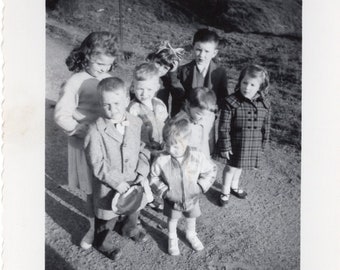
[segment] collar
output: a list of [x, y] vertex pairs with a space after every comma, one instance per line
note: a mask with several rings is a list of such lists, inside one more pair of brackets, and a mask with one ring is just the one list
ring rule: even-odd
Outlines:
[[269, 109], [270, 105], [270, 101], [269, 101], [268, 97], [261, 92], [256, 94], [254, 98], [252, 100], [248, 100], [250, 99], [244, 97], [241, 93], [240, 90], [237, 90], [234, 94], [230, 95], [227, 99], [227, 103], [233, 108], [237, 108], [244, 102], [252, 102], [250, 103], [258, 102], [262, 102], [264, 106], [268, 109]]
[[179, 162], [177, 158], [172, 156], [173, 155], [169, 154], [171, 156], [171, 160], [172, 160], [180, 164], [183, 164], [185, 160], [189, 157], [191, 152], [190, 147], [191, 146], [187, 146], [186, 150], [181, 158], [182, 158], [182, 162]]
[[118, 120], [109, 119], [110, 122], [114, 124], [119, 124], [123, 126], [127, 126], [129, 125], [129, 121], [127, 120], [126, 115], [123, 115], [122, 119]]

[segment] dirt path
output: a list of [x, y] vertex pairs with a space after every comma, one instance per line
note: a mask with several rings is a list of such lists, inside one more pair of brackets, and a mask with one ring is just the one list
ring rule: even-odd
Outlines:
[[[47, 101], [46, 112], [46, 269], [147, 269], [276, 269], [299, 269], [300, 229], [300, 194], [299, 155], [292, 148], [273, 145], [267, 153], [267, 162], [263, 170], [245, 173], [242, 178], [242, 186], [250, 193], [246, 200], [239, 200], [232, 197], [229, 206], [223, 209], [216, 205], [221, 181], [220, 174], [215, 185], [201, 200], [202, 215], [198, 220], [198, 234], [205, 246], [205, 250], [199, 253], [193, 253], [184, 240], [180, 242], [181, 256], [174, 258], [167, 254], [166, 222], [164, 216], [149, 209], [141, 211], [142, 222], [150, 237], [149, 241], [143, 244], [136, 244], [116, 234], [114, 239], [125, 255], [117, 262], [110, 261], [93, 249], [84, 252], [77, 244], [87, 229], [83, 197], [66, 187], [67, 163], [66, 137], [53, 123], [53, 101], [57, 100], [60, 84], [71, 74], [65, 69], [64, 60], [72, 47], [64, 39], [51, 35], [47, 35], [46, 97]], [[179, 228], [181, 241], [183, 239], [184, 224], [181, 220]]]

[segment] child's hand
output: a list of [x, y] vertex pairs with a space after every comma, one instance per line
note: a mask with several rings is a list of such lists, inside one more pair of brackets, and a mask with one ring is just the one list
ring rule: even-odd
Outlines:
[[74, 135], [80, 138], [84, 138], [86, 135], [88, 131], [89, 126], [87, 124], [81, 123], [76, 126], [76, 128], [72, 134], [73, 135]]
[[233, 155], [232, 151], [230, 149], [229, 151], [223, 152], [220, 153], [222, 157], [228, 159], [229, 160], [230, 159], [230, 155]]
[[143, 183], [145, 181], [147, 181], [147, 179], [141, 175], [139, 173], [135, 181], [134, 180], [134, 184]]
[[130, 185], [128, 183], [124, 182], [120, 183], [116, 188], [116, 189], [120, 194], [124, 194], [130, 187]]
[[171, 72], [175, 72], [177, 69], [179, 65], [179, 61], [174, 61], [173, 64], [173, 68], [169, 71]]

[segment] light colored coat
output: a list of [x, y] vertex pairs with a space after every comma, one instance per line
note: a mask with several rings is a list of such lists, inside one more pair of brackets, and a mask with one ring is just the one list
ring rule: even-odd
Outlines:
[[138, 118], [126, 112], [126, 118], [128, 124], [125, 128], [125, 132], [122, 136], [110, 120], [99, 117], [96, 122], [91, 125], [84, 144], [85, 150], [89, 165], [91, 166], [94, 177], [93, 184], [93, 193], [95, 214], [99, 219], [108, 220], [116, 216], [111, 209], [111, 201], [116, 192], [117, 186], [123, 182], [129, 182], [131, 185], [135, 180], [138, 174], [147, 177], [149, 172], [149, 152], [145, 150], [140, 138], [142, 121]]
[[150, 178], [150, 184], [155, 193], [169, 201], [174, 203], [174, 209], [181, 211], [187, 211], [193, 208], [198, 201], [199, 195], [203, 192], [207, 192], [215, 180], [217, 172], [217, 166], [201, 152], [195, 148], [187, 147], [182, 163], [166, 152], [163, 152], [153, 163], [151, 167]]

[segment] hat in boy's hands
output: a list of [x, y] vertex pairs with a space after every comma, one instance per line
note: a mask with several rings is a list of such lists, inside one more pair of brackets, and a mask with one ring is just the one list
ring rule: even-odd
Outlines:
[[112, 210], [118, 215], [128, 215], [132, 213], [136, 212], [141, 205], [142, 202], [144, 189], [140, 186], [134, 185], [129, 188], [129, 190], [122, 194], [121, 194], [117, 192], [114, 197], [112, 201], [111, 206]]

